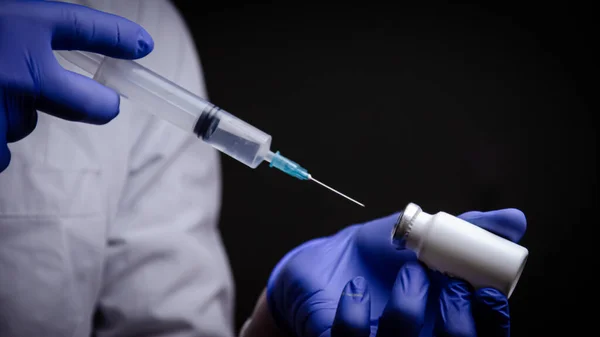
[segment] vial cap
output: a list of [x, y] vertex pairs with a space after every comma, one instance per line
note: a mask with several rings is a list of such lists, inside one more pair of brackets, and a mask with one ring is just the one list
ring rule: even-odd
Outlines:
[[413, 203], [409, 203], [402, 212], [400, 212], [399, 216], [396, 222], [392, 231], [391, 241], [393, 246], [397, 249], [404, 249], [405, 247], [406, 236], [410, 233], [410, 230], [412, 226], [413, 219], [421, 212], [421, 208], [417, 205]]

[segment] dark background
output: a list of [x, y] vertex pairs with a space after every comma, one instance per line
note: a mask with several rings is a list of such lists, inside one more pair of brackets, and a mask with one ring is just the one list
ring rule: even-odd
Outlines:
[[192, 30], [201, 55], [211, 101], [273, 135], [273, 148], [306, 166], [315, 177], [368, 205], [363, 209], [311, 183], [297, 181], [265, 166], [252, 170], [227, 157], [223, 157], [224, 195], [221, 226], [236, 281], [238, 327], [249, 315], [275, 263], [290, 249], [311, 238], [334, 233], [346, 225], [373, 219], [402, 209], [409, 202], [416, 202], [431, 214], [441, 210], [455, 214], [470, 210], [489, 210], [515, 206], [525, 212], [529, 228], [522, 242], [530, 250], [529, 263], [511, 300], [513, 336], [568, 334], [587, 328], [583, 316], [591, 317], [591, 310], [577, 304], [593, 297], [596, 285], [586, 282], [592, 266], [579, 257], [592, 256], [592, 245], [583, 242], [594, 234], [596, 203], [596, 125], [590, 96], [593, 65], [591, 50], [598, 41], [592, 34], [591, 9], [546, 4], [492, 5], [453, 5], [415, 7], [405, 4], [383, 5], [370, 2], [343, 6], [311, 5], [298, 3], [253, 5], [176, 1]]

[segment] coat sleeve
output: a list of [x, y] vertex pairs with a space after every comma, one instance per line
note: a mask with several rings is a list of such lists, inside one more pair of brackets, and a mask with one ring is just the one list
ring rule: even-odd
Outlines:
[[[137, 110], [136, 106], [128, 106], [132, 109], [131, 128], [132, 139], [127, 173], [117, 205], [117, 210], [108, 230], [108, 248], [98, 312], [96, 316], [96, 333], [98, 337], [119, 336], [202, 336], [225, 337], [233, 336], [233, 284], [228, 261], [218, 228], [221, 194], [219, 155], [216, 151], [193, 136]], [[141, 62], [192, 92], [205, 97], [201, 65], [192, 39], [181, 18], [170, 4], [160, 10], [160, 27], [155, 27], [156, 20], [144, 25], [154, 32], [156, 51]], [[163, 65], [176, 64], [173, 70]]]

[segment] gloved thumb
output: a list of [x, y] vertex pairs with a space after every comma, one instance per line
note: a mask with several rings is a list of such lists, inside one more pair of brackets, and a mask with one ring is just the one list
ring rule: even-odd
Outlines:
[[362, 277], [356, 277], [346, 284], [339, 301], [331, 331], [331, 337], [370, 337], [370, 308], [371, 304], [367, 281]]
[[[124, 18], [82, 6], [63, 3], [45, 2], [40, 9], [45, 11], [45, 17], [52, 18], [52, 36], [51, 45], [54, 50], [82, 50], [106, 55], [112, 57], [130, 59], [144, 57], [153, 50], [154, 43], [150, 35], [139, 25]], [[48, 70], [46, 78], [40, 89], [40, 96], [35, 107], [42, 111], [67, 120], [85, 122], [95, 124], [103, 124], [108, 122], [118, 115], [120, 99], [117, 93], [86, 77], [64, 70], [52, 56], [52, 62], [46, 65]]]

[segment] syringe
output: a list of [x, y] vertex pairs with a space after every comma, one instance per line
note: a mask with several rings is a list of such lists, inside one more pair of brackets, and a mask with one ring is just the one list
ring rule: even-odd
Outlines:
[[311, 180], [364, 207], [363, 204], [337, 191], [315, 179], [300, 165], [276, 152], [270, 150], [272, 137], [264, 132], [247, 123], [141, 65], [134, 61], [117, 59], [79, 51], [56, 51], [60, 63], [61, 58], [93, 76], [94, 80], [114, 90], [122, 96], [143, 107], [148, 112], [186, 131], [194, 134], [213, 147], [252, 168], [256, 168], [262, 161], [267, 161], [273, 167], [301, 180]]

